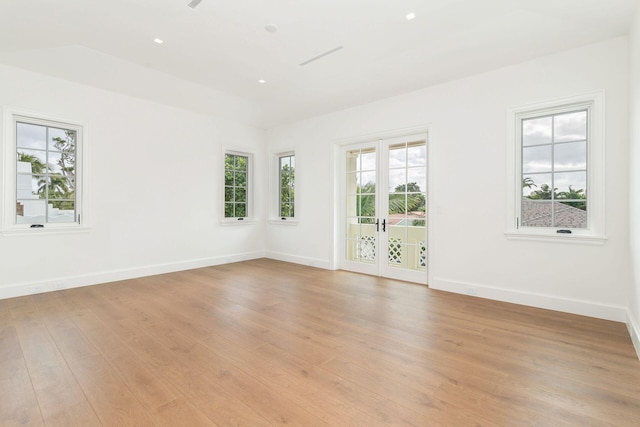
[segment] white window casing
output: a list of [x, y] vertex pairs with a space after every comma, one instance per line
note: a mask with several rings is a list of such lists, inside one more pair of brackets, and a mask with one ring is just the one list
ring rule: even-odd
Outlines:
[[[597, 92], [583, 95], [513, 108], [508, 111], [507, 160], [507, 188], [506, 237], [510, 239], [535, 240], [589, 244], [603, 244], [606, 240], [605, 232], [604, 181], [605, 150], [604, 131], [605, 121], [603, 92]], [[560, 129], [562, 118], [571, 117], [586, 117], [585, 136], [576, 141], [555, 135], [555, 129]], [[572, 166], [567, 170], [563, 170], [554, 159], [568, 149], [577, 151], [586, 144], [585, 160], [586, 166]], [[569, 188], [569, 192], [556, 191], [555, 179], [564, 176], [585, 176], [583, 188]], [[537, 123], [550, 128], [548, 141], [534, 142], [524, 140], [531, 137], [527, 132], [523, 136], [523, 127], [528, 126], [528, 130]], [[536, 169], [534, 149], [548, 156], [541, 169]], [[586, 193], [586, 201], [565, 201], [561, 197], [577, 193], [570, 190], [577, 190], [582, 198]], [[538, 184], [545, 182], [545, 177], [549, 182], [541, 188]], [[525, 155], [529, 161], [523, 165]], [[530, 192], [525, 198], [523, 192]]]
[[225, 149], [223, 153], [222, 199], [222, 209], [221, 216], [223, 224], [240, 224], [252, 222], [253, 214], [253, 161], [253, 153], [234, 150], [229, 149]]
[[88, 210], [86, 204], [87, 125], [76, 121], [45, 114], [4, 107], [4, 136], [3, 143], [4, 165], [4, 176], [2, 190], [1, 230], [3, 235], [41, 234], [86, 231], [88, 227]]

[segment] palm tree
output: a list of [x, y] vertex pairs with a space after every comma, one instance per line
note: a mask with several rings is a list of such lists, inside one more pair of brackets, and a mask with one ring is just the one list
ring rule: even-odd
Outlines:
[[569, 186], [569, 191], [561, 192], [556, 195], [556, 199], [561, 200], [571, 200], [573, 201], [563, 202], [561, 203], [578, 208], [586, 211], [586, 202], [578, 202], [573, 200], [583, 200], [586, 199], [586, 195], [584, 193], [584, 189], [580, 189], [576, 190]]
[[357, 191], [356, 200], [356, 216], [375, 217], [375, 183], [368, 182], [362, 186], [358, 186], [356, 190]]
[[41, 162], [39, 158], [33, 155], [21, 152], [17, 152], [17, 160], [21, 162], [27, 162], [31, 164], [31, 170], [32, 174], [40, 174], [45, 173], [47, 169], [47, 165]]
[[536, 187], [537, 189], [537, 185], [536, 185], [531, 177], [527, 177], [522, 179], [522, 188], [526, 188], [524, 187], [531, 189], [532, 187]]

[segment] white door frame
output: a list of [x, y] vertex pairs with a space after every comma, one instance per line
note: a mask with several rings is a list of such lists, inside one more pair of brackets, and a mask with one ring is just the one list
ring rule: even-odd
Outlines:
[[[433, 186], [432, 174], [433, 164], [431, 159], [432, 143], [429, 139], [429, 126], [422, 126], [377, 134], [346, 139], [336, 140], [334, 147], [334, 198], [335, 205], [334, 214], [334, 263], [336, 268], [380, 276], [387, 273], [383, 271], [381, 262], [377, 259], [375, 265], [370, 265], [346, 261], [344, 238], [346, 234], [346, 191], [344, 177], [346, 173], [344, 156], [347, 150], [374, 145], [379, 155], [380, 140], [387, 140], [412, 136], [418, 134], [426, 141], [427, 157], [427, 186], [426, 190], [427, 222], [427, 267], [424, 276], [416, 280], [415, 274], [402, 277], [394, 277], [404, 280], [425, 284], [430, 283], [434, 269], [433, 242], [434, 231]], [[383, 207], [387, 207], [387, 203], [383, 203]], [[382, 238], [388, 239], [388, 234]], [[378, 157], [378, 164], [382, 163]], [[377, 212], [379, 218], [380, 212]]]

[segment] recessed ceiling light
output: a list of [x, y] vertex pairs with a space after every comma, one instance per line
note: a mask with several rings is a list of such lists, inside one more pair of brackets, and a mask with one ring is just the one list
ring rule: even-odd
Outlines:
[[417, 17], [416, 16], [414, 12], [411, 12], [407, 14], [406, 17], [407, 20], [412, 20]]
[[158, 38], [155, 38], [153, 41], [157, 44], [163, 44], [163, 40]]
[[261, 79], [257, 81], [261, 84], [267, 83], [266, 82], [266, 80], [262, 79]]

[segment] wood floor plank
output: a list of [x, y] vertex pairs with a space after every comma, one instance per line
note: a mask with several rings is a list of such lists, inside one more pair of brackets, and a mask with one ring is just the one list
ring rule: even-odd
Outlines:
[[0, 361], [1, 366], [0, 375], [0, 425], [5, 426], [43, 426], [44, 422], [39, 407], [24, 360], [21, 358], [6, 358]]
[[98, 426], [100, 423], [94, 411], [69, 368], [39, 313], [38, 308], [32, 297], [26, 297], [12, 306], [12, 318], [33, 387], [44, 422], [48, 425], [57, 426]]
[[153, 426], [154, 422], [142, 405], [124, 383], [115, 373], [104, 359], [100, 355], [87, 357], [76, 361], [71, 365], [75, 375], [96, 412], [102, 424], [112, 426]]
[[0, 301], [0, 425], [166, 425], [257, 426], [287, 425], [404, 426], [640, 426], [640, 365], [624, 324], [430, 290], [424, 286], [341, 271], [330, 271], [261, 259]]

